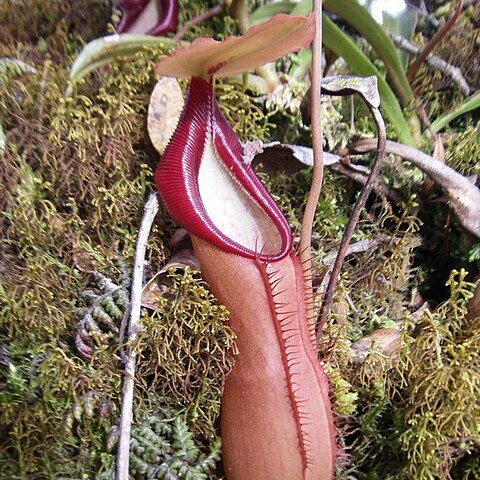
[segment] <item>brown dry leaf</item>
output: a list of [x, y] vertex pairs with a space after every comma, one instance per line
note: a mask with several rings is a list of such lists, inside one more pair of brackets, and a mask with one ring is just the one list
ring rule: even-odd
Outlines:
[[194, 252], [188, 232], [184, 229], [178, 229], [174, 234], [170, 243], [173, 253], [171, 257], [167, 263], [160, 271], [156, 273], [144, 287], [142, 294], [142, 306], [154, 310], [157, 308], [159, 298], [168, 293], [171, 286], [168, 276], [168, 270], [172, 268], [175, 269], [184, 269], [188, 267], [194, 269], [201, 269], [198, 260]]
[[394, 328], [380, 328], [353, 343], [351, 347], [354, 361], [356, 363], [363, 363], [372, 347], [372, 346], [385, 355], [392, 356], [401, 348], [401, 331]]
[[74, 266], [79, 270], [86, 273], [92, 273], [96, 268], [96, 264], [94, 260], [88, 252], [83, 248], [77, 244], [74, 244], [73, 249], [72, 255], [73, 261]]
[[142, 298], [141, 303], [142, 307], [148, 308], [152, 310], [156, 309], [158, 305], [158, 299], [162, 297], [169, 288], [161, 282], [163, 272], [160, 271], [152, 277], [148, 283], [144, 286], [142, 294]]
[[[351, 346], [354, 363], [363, 363], [373, 345], [375, 349], [385, 355], [390, 357], [394, 357], [401, 347], [401, 331], [403, 320], [395, 321], [398, 328], [381, 328], [374, 331], [355, 342]], [[430, 307], [428, 303], [424, 301], [416, 289], [412, 293], [412, 300], [410, 306], [416, 308], [411, 314], [410, 321], [416, 323], [421, 319], [426, 312], [430, 311]]]
[[[266, 143], [265, 144], [259, 141], [246, 142], [243, 146], [244, 163], [250, 163], [254, 166], [262, 163], [262, 171], [269, 173], [273, 173], [280, 171], [291, 174], [304, 168], [313, 166], [313, 152], [311, 148], [297, 145], [283, 144], [278, 142]], [[325, 166], [329, 166], [339, 162], [341, 158], [337, 155], [327, 152], [323, 152]]]
[[156, 150], [162, 155], [176, 127], [184, 105], [184, 100], [182, 91], [180, 86], [175, 79], [166, 77], [160, 79], [155, 86], [151, 96], [148, 110], [147, 127], [150, 139]]
[[193, 76], [208, 78], [214, 75], [218, 77], [233, 76], [258, 67], [275, 60], [293, 51], [297, 51], [308, 47], [315, 34], [315, 19], [313, 13], [308, 17], [279, 14], [258, 25], [250, 27], [242, 37], [229, 36], [226, 40], [220, 42], [210, 38], [196, 38], [190, 46], [178, 50], [168, 57], [162, 58], [155, 67], [155, 72], [160, 75], [181, 78], [189, 78]]

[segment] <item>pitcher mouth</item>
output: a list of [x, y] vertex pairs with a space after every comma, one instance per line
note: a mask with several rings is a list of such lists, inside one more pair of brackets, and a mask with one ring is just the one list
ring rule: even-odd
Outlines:
[[243, 162], [240, 142], [222, 114], [215, 99], [211, 82], [194, 76], [191, 81], [185, 107], [176, 130], [156, 170], [155, 179], [161, 198], [172, 217], [193, 234], [211, 243], [224, 251], [249, 258], [258, 258], [265, 261], [279, 260], [288, 254], [292, 247], [292, 235], [289, 225], [276, 204], [256, 175], [252, 167]]
[[178, 0], [142, 0], [128, 1], [124, 0], [120, 5], [122, 12], [122, 17], [117, 29], [117, 33], [135, 33], [156, 36], [164, 35], [166, 33], [176, 31], [178, 20]]

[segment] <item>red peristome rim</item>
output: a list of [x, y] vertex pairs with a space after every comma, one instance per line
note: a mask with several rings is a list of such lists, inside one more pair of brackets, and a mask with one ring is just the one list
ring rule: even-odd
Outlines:
[[[178, 0], [152, 0], [160, 2], [162, 10], [162, 15], [160, 21], [155, 27], [144, 33], [144, 34], [154, 36], [160, 36], [166, 33], [177, 31], [178, 21]], [[116, 31], [119, 33], [126, 33], [133, 22], [137, 19], [149, 2], [149, 0], [143, 0], [136, 2], [123, 2], [120, 6], [122, 13], [122, 17]]]
[[[185, 107], [175, 132], [155, 172], [155, 181], [161, 197], [172, 218], [193, 234], [229, 253], [237, 254], [244, 257], [270, 261], [281, 259], [292, 250], [292, 236], [290, 227], [276, 204], [256, 175], [252, 167], [242, 161], [242, 148], [238, 139], [230, 126], [223, 116], [215, 99], [211, 83], [197, 77], [192, 77]], [[270, 218], [279, 232], [282, 240], [282, 245], [278, 253], [271, 255], [262, 254], [260, 244], [258, 252], [244, 247], [222, 233], [211, 221], [201, 201], [198, 185], [198, 174], [207, 136], [212, 135], [213, 145], [217, 153], [231, 173], [238, 180], [242, 187]]]

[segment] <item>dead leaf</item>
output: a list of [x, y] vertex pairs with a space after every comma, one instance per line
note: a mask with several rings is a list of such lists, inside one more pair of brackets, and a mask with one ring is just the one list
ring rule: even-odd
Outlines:
[[184, 100], [182, 91], [180, 86], [174, 78], [160, 78], [151, 95], [148, 111], [147, 127], [150, 139], [156, 150], [162, 155], [176, 127], [184, 105]]
[[170, 279], [168, 277], [168, 271], [173, 268], [182, 270], [188, 267], [194, 269], [199, 270], [200, 266], [197, 258], [193, 250], [192, 244], [188, 232], [184, 229], [178, 229], [172, 237], [170, 244], [172, 251], [172, 256], [159, 272], [155, 274], [143, 288], [142, 297], [142, 306], [154, 310], [158, 307], [158, 299], [165, 295], [169, 292], [171, 285]]
[[[364, 77], [352, 75], [337, 75], [322, 78], [321, 87], [322, 93], [334, 96], [342, 96], [351, 95], [355, 93], [359, 94], [364, 100], [368, 104], [372, 107], [378, 109], [380, 105], [380, 99], [377, 82], [377, 76]], [[310, 87], [301, 102], [300, 109], [303, 123], [310, 126], [311, 120], [311, 87]]]
[[353, 361], [356, 363], [363, 363], [365, 360], [372, 347], [384, 354], [391, 357], [401, 348], [401, 331], [394, 328], [380, 328], [353, 343], [351, 347], [353, 355]]
[[378, 82], [376, 76], [370, 76], [366, 77], [351, 75], [340, 75], [336, 76], [329, 76], [322, 79], [321, 86], [322, 91], [330, 95], [344, 96], [358, 93], [364, 100], [368, 104], [372, 107], [378, 109], [380, 105], [380, 98], [378, 90]]
[[[252, 142], [247, 142], [244, 146], [244, 161], [253, 165], [262, 164], [262, 171], [269, 173], [273, 173], [280, 171], [287, 173], [293, 173], [307, 167], [313, 167], [313, 152], [311, 148], [297, 145], [281, 144], [278, 142], [274, 142], [266, 144], [256, 141]], [[340, 161], [340, 157], [328, 152], [323, 152], [324, 162], [324, 166], [330, 166]]]
[[96, 268], [96, 264], [94, 260], [88, 252], [83, 248], [76, 243], [73, 247], [72, 258], [73, 256], [73, 263], [76, 268], [81, 271], [87, 273], [92, 273]]

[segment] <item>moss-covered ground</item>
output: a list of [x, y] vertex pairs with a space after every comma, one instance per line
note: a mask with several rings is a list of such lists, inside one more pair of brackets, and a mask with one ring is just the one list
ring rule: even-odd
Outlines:
[[[162, 49], [147, 49], [94, 71], [68, 92], [70, 67], [85, 43], [112, 31], [117, 12], [107, 0], [62, 1], [0, 1], [0, 133], [4, 142], [0, 157], [0, 479], [113, 479], [121, 391], [123, 347], [117, 334], [128, 303], [130, 269], [144, 200], [153, 189], [152, 173], [158, 159], [145, 131], [149, 96], [156, 80], [153, 67]], [[337, 471], [337, 479], [480, 479], [480, 319], [466, 312], [474, 291], [480, 248], [451, 218], [446, 205], [422, 197], [422, 173], [389, 157], [381, 181], [398, 191], [402, 203], [373, 196], [363, 214], [353, 240], [379, 239], [375, 246], [349, 257], [321, 343], [321, 357], [330, 378], [342, 452]], [[137, 349], [139, 353], [131, 449], [131, 472], [134, 479], [160, 478], [221, 479], [222, 473], [218, 420], [222, 384], [235, 359], [235, 336], [226, 323], [228, 312], [216, 303], [199, 271], [188, 267], [173, 269], [160, 277], [156, 306], [143, 309]], [[241, 139], [309, 143], [309, 131], [302, 123], [298, 106], [306, 85], [285, 80], [286, 89], [275, 98], [255, 93], [236, 80], [219, 81], [215, 88], [224, 113]], [[315, 222], [313, 246], [317, 259], [314, 279], [320, 284], [326, 269], [323, 261], [336, 249], [360, 187], [339, 174], [328, 170]], [[445, 162], [465, 175], [478, 174], [479, 128], [472, 114], [457, 122], [444, 134]], [[308, 168], [291, 174], [261, 174], [297, 235], [312, 175]], [[172, 238], [178, 227], [160, 210], [148, 242], [146, 282], [161, 269], [172, 255]], [[325, 135], [328, 149], [343, 147], [349, 136], [350, 99], [325, 102]], [[460, 99], [457, 91], [433, 93], [426, 73], [418, 79], [419, 97], [430, 100], [429, 114], [439, 114]], [[200, 35], [223, 38], [236, 28], [234, 20], [224, 13], [188, 30], [186, 41]], [[180, 24], [210, 7], [206, 0], [181, 1]], [[360, 116], [355, 134], [373, 134], [373, 122]], [[365, 337], [373, 339], [372, 348], [359, 357], [359, 344]], [[472, 39], [456, 35], [454, 48], [467, 48]]]

